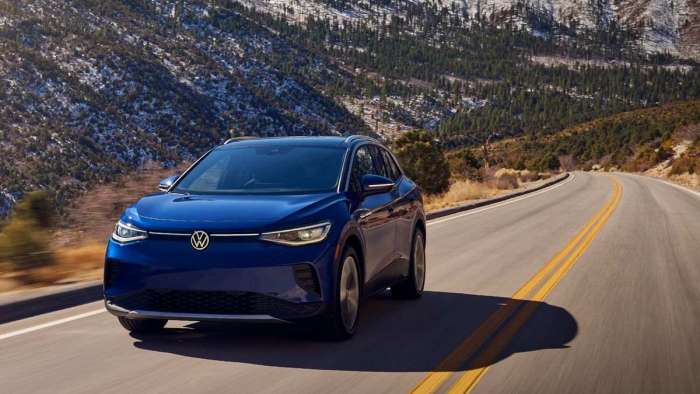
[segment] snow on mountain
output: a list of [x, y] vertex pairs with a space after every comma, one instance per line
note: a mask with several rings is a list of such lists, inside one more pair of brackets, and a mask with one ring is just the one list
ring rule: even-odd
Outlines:
[[[243, 4], [254, 7], [258, 10], [286, 16], [289, 20], [302, 21], [309, 17], [334, 20], [339, 22], [361, 20], [384, 14], [402, 17], [411, 4], [418, 3], [446, 9], [462, 15], [467, 14], [472, 21], [480, 17], [488, 18], [494, 15], [501, 15], [519, 8], [528, 7], [551, 16], [555, 22], [570, 26], [574, 24], [580, 28], [595, 29], [604, 29], [615, 23], [639, 34], [639, 46], [649, 53], [665, 53], [682, 57], [700, 59], [700, 1], [696, 0], [391, 0], [380, 2], [365, 0], [332, 1], [324, 0], [241, 0]], [[533, 34], [543, 34], [536, 29], [532, 29]]]

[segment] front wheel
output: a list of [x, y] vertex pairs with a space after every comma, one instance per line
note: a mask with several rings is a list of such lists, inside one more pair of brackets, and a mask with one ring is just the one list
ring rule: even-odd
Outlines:
[[423, 293], [425, 282], [426, 267], [425, 244], [425, 236], [421, 230], [416, 229], [413, 239], [412, 246], [412, 251], [409, 266], [409, 274], [407, 279], [391, 287], [392, 295], [398, 298], [407, 299], [415, 299], [421, 297]]
[[361, 284], [357, 255], [354, 249], [348, 248], [343, 255], [338, 270], [333, 303], [330, 309], [321, 319], [321, 324], [324, 336], [333, 340], [343, 340], [351, 338], [357, 330], [359, 319]]
[[119, 323], [126, 329], [131, 332], [136, 333], [144, 333], [155, 332], [159, 331], [164, 328], [168, 320], [150, 319], [131, 319], [124, 317], [118, 317]]

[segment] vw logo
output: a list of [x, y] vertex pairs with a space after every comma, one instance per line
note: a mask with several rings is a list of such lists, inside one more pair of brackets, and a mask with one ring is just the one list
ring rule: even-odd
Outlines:
[[191, 237], [191, 244], [193, 248], [200, 251], [206, 249], [209, 244], [209, 237], [207, 233], [203, 231], [195, 231]]

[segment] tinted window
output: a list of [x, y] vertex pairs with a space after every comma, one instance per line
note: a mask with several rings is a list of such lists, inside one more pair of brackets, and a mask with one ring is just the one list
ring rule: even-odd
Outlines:
[[392, 179], [391, 175], [390, 168], [385, 165], [383, 156], [382, 155], [382, 149], [374, 145], [370, 147], [371, 156], [372, 155], [376, 170], [376, 175], [380, 175], [387, 178]]
[[361, 180], [364, 175], [371, 174], [378, 174], [372, 157], [368, 145], [365, 145], [357, 149], [353, 161], [350, 182], [350, 191], [357, 192], [361, 192]]
[[384, 149], [380, 149], [384, 159], [385, 166], [390, 175], [389, 178], [396, 182], [401, 177], [401, 173], [393, 158], [389, 152]]
[[266, 145], [214, 150], [195, 166], [176, 186], [175, 191], [196, 194], [302, 194], [334, 191], [337, 185], [345, 150], [341, 148], [310, 146]]

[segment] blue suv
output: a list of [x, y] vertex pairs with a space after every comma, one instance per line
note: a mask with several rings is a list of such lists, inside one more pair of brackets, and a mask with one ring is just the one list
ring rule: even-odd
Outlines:
[[349, 338], [357, 331], [361, 299], [390, 287], [393, 295], [400, 298], [419, 298], [423, 291], [426, 269], [426, 227], [421, 194], [416, 184], [404, 175], [394, 156], [376, 140], [362, 136], [345, 137], [300, 137], [257, 139], [234, 139], [209, 151], [181, 175], [167, 178], [158, 186], [161, 192], [146, 196], [125, 211], [117, 224], [107, 247], [104, 276], [104, 295], [107, 308], [127, 330], [135, 332], [155, 331], [163, 328], [168, 320], [201, 321], [252, 321], [313, 322], [321, 327], [319, 332], [337, 339]]

